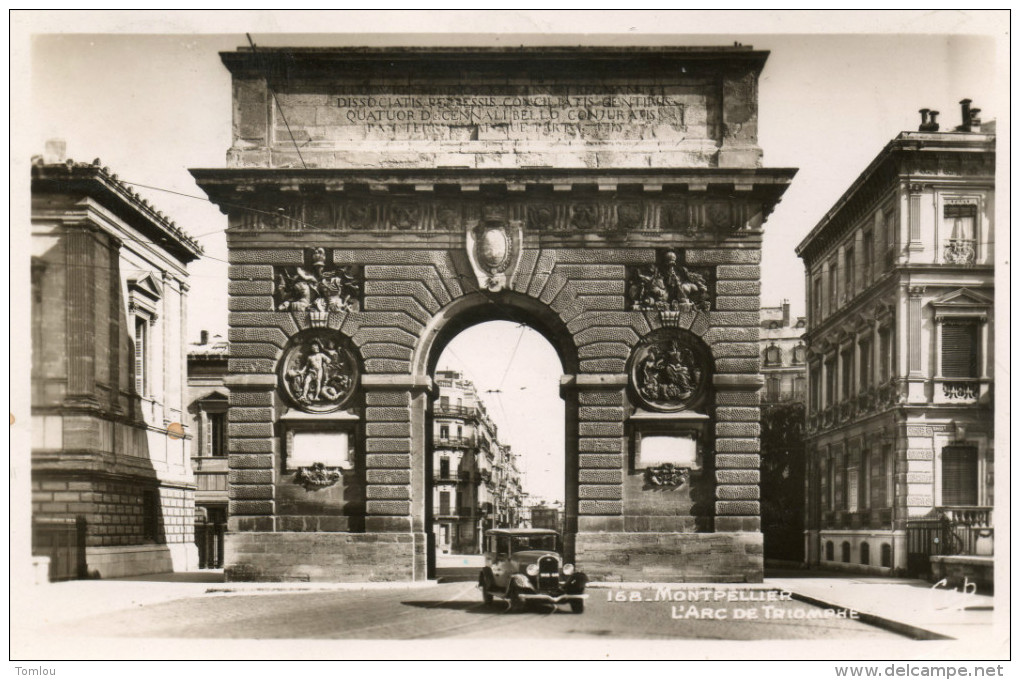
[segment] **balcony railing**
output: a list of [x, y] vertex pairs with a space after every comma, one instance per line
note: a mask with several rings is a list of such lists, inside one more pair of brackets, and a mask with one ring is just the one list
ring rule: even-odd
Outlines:
[[470, 406], [446, 405], [436, 404], [434, 410], [436, 415], [469, 418], [475, 417], [478, 411], [476, 407]]
[[967, 265], [976, 263], [976, 241], [972, 239], [949, 239], [946, 243], [943, 254], [943, 258], [946, 263], [951, 264]]
[[471, 448], [475, 446], [476, 439], [472, 437], [447, 437], [439, 436], [434, 440], [435, 448]]
[[932, 395], [934, 403], [975, 403], [984, 399], [990, 390], [991, 383], [989, 379], [971, 378], [935, 378]]

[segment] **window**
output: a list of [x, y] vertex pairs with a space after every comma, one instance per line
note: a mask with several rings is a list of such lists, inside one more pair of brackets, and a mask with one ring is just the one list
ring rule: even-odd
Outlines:
[[872, 363], [871, 359], [872, 347], [870, 339], [866, 339], [859, 342], [860, 364], [860, 386], [862, 390], [870, 386], [871, 382]]
[[862, 453], [860, 492], [860, 499], [859, 504], [861, 509], [864, 510], [871, 508], [871, 500], [872, 486], [871, 482], [872, 476], [872, 457], [870, 449], [865, 449]]
[[835, 357], [825, 363], [826, 372], [826, 406], [832, 406], [836, 400], [836, 364]]
[[222, 457], [227, 455], [227, 440], [226, 413], [208, 413], [209, 437], [207, 455], [215, 457]]
[[440, 425], [440, 440], [449, 440], [449, 425]]
[[868, 283], [872, 278], [872, 270], [874, 243], [874, 238], [873, 233], [870, 229], [863, 232], [862, 247], [862, 268], [863, 272], [862, 279], [862, 283]]
[[822, 281], [821, 277], [815, 277], [813, 284], [813, 307], [816, 319], [816, 323], [821, 318], [822, 314], [822, 304], [823, 300], [822, 287]]
[[450, 492], [446, 491], [440, 491], [439, 512], [440, 515], [446, 515], [450, 514]]
[[973, 264], [976, 258], [976, 249], [975, 226], [977, 211], [977, 205], [973, 204], [944, 206], [943, 228], [948, 237], [944, 254], [946, 262], [957, 264]]
[[977, 448], [970, 446], [947, 446], [942, 449], [942, 505], [949, 506], [959, 506], [978, 505]]
[[445, 479], [449, 478], [450, 474], [450, 459], [446, 456], [440, 457], [439, 475], [441, 479]]
[[135, 317], [134, 345], [135, 393], [147, 397], [149, 387], [148, 364], [148, 320], [141, 317]]
[[147, 489], [143, 491], [143, 505], [142, 509], [143, 527], [143, 536], [144, 540], [160, 543], [165, 542], [161, 539], [160, 530], [160, 495], [158, 489]]
[[806, 398], [806, 380], [802, 374], [794, 378], [793, 387], [793, 396], [795, 401], [804, 402]]
[[848, 541], [844, 541], [841, 545], [841, 561], [848, 564], [851, 560], [851, 546]]
[[892, 556], [891, 545], [887, 543], [883, 543], [881, 546], [881, 567], [892, 567]]
[[831, 541], [827, 541], [825, 549], [825, 557], [826, 561], [834, 561], [834, 543]]
[[857, 512], [859, 508], [860, 492], [860, 472], [855, 460], [847, 470], [846, 475], [845, 500], [847, 512]]
[[445, 396], [440, 396], [440, 409], [443, 411], [449, 411], [449, 397]]
[[804, 364], [806, 357], [806, 349], [803, 345], [799, 345], [794, 348], [792, 355], [792, 360], [793, 364]]
[[887, 380], [891, 377], [891, 373], [890, 369], [892, 361], [891, 353], [890, 330], [884, 327], [879, 333], [879, 344], [880, 378], [883, 382]]
[[852, 392], [854, 362], [852, 349], [848, 349], [842, 353], [841, 358], [842, 384], [842, 400], [848, 400]]
[[845, 250], [844, 258], [845, 294], [852, 297], [855, 291], [856, 278], [855, 265], [855, 253], [854, 248], [850, 247]]
[[870, 545], [866, 542], [862, 542], [860, 548], [860, 563], [863, 565], [870, 565]]
[[779, 376], [768, 376], [766, 384], [766, 397], [768, 401], [779, 401], [781, 394], [781, 382]]
[[829, 312], [831, 313], [838, 308], [837, 262], [834, 258], [829, 264]]
[[941, 350], [942, 366], [942, 376], [949, 378], [978, 378], [978, 327], [976, 322], [956, 323], [944, 322], [942, 329], [942, 346]]
[[765, 349], [765, 365], [777, 365], [781, 364], [781, 349], [774, 344]]
[[810, 401], [812, 410], [818, 411], [821, 407], [820, 398], [820, 386], [821, 382], [820, 369], [820, 365], [816, 365], [812, 367], [810, 375]]
[[892, 445], [886, 444], [883, 448], [884, 482], [885, 502], [885, 507], [891, 508], [894, 506], [895, 488], [895, 458]]
[[462, 439], [463, 435], [463, 426], [461, 425], [457, 425], [457, 437]]
[[822, 502], [823, 510], [832, 510], [831, 491], [831, 484], [829, 478], [830, 465], [828, 459], [820, 458], [820, 464], [819, 477], [823, 495]]

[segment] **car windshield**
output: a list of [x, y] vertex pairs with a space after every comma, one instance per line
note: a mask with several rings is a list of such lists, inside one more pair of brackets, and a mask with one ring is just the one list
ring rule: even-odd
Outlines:
[[546, 550], [555, 552], [557, 549], [557, 536], [553, 534], [545, 535], [519, 536], [512, 537], [512, 551], [515, 552], [526, 550]]

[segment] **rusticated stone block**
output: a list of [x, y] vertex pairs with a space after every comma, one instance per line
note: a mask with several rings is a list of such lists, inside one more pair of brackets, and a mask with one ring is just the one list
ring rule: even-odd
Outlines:
[[580, 363], [580, 370], [584, 372], [593, 373], [619, 373], [625, 371], [626, 367], [626, 359], [620, 358], [611, 359], [609, 358], [601, 358], [599, 359], [583, 359]]
[[277, 360], [281, 353], [281, 349], [273, 344], [265, 343], [254, 343], [230, 342], [230, 356], [235, 359], [261, 358], [266, 359]]
[[718, 500], [715, 504], [717, 516], [739, 516], [743, 515], [750, 516], [760, 516], [760, 502], [752, 500]]
[[264, 485], [230, 485], [228, 492], [228, 497], [233, 500], [266, 500], [274, 498], [274, 486], [270, 484]]
[[623, 465], [623, 456], [618, 454], [581, 454], [578, 456], [580, 469], [622, 469]]
[[263, 422], [267, 423], [272, 421], [274, 417], [272, 408], [255, 408], [233, 407], [228, 410], [228, 418], [231, 423], [243, 423], [250, 422], [254, 423]]
[[393, 515], [400, 516], [410, 514], [410, 502], [405, 501], [387, 500], [370, 500], [366, 502], [366, 510], [367, 514], [378, 515]]
[[276, 327], [282, 330], [288, 337], [298, 332], [298, 328], [290, 312], [229, 312], [228, 317], [228, 323], [231, 328], [240, 327], [248, 327], [269, 328]]
[[751, 423], [741, 422], [737, 423], [729, 422], [718, 422], [715, 427], [715, 432], [718, 437], [759, 437], [761, 432], [761, 428], [759, 423]]
[[580, 437], [622, 437], [624, 434], [624, 427], [623, 423], [582, 422], [578, 424], [579, 430]]
[[[380, 532], [393, 533], [397, 532], [406, 533], [411, 531], [411, 518], [404, 516], [382, 516], [367, 516], [365, 519], [365, 528], [366, 532]], [[402, 576], [398, 574], [394, 578], [394, 580], [406, 580], [406, 575]]]
[[[578, 403], [582, 406], [623, 406], [624, 393], [622, 388], [618, 386], [612, 386], [605, 389], [600, 389], [596, 390], [588, 389], [578, 391]], [[615, 417], [610, 420], [616, 420]]]
[[368, 406], [393, 406], [406, 408], [410, 406], [410, 393], [404, 390], [378, 390], [374, 389], [365, 391], [365, 401]]
[[578, 296], [583, 302], [586, 311], [622, 311], [625, 307], [625, 300], [623, 296], [619, 295], [594, 295], [592, 296]]
[[273, 267], [268, 265], [238, 264], [228, 266], [228, 278], [231, 280], [256, 280], [260, 279], [274, 281], [274, 274]]
[[578, 452], [583, 453], [622, 453], [624, 448], [624, 440], [622, 437], [606, 438], [597, 438], [581, 437], [578, 442]]
[[232, 374], [241, 374], [275, 376], [276, 361], [269, 359], [246, 359], [228, 359], [228, 372]]
[[716, 327], [727, 326], [732, 326], [757, 327], [760, 317], [758, 311], [749, 312], [713, 311], [709, 313], [711, 325]]
[[757, 500], [761, 494], [758, 485], [720, 485], [716, 487], [716, 497], [721, 500]]
[[[753, 327], [725, 326], [718, 326], [710, 328], [701, 336], [703, 340], [711, 346], [719, 342], [758, 342], [760, 338], [760, 330], [756, 325]], [[709, 312], [710, 315], [715, 313]]]
[[578, 471], [578, 481], [582, 484], [620, 484], [623, 480], [623, 475], [622, 470], [616, 469], [612, 470], [596, 469], [582, 469]]
[[247, 439], [233, 438], [229, 440], [229, 453], [263, 453], [270, 454], [275, 452], [275, 448], [274, 441], [269, 438]]
[[273, 469], [273, 455], [228, 455], [228, 465], [230, 469]]
[[[687, 264], [698, 265], [724, 265], [745, 264], [754, 265], [759, 263], [761, 258], [760, 248], [738, 249], [733, 248], [699, 249], [693, 248], [685, 250], [685, 260]], [[723, 276], [716, 274], [721, 278]]]
[[639, 341], [639, 337], [632, 328], [615, 326], [608, 327], [602, 326], [596, 326], [582, 331], [574, 336], [575, 343], [580, 347], [593, 343], [606, 342], [617, 342], [629, 345], [634, 345]]
[[406, 314], [420, 324], [424, 325], [429, 321], [432, 315], [429, 311], [413, 298], [408, 296], [398, 297], [382, 297], [376, 296], [366, 299], [365, 309], [371, 313], [386, 312], [402, 313]]
[[581, 484], [578, 489], [579, 498], [586, 500], [620, 500], [622, 497], [622, 488], [619, 484], [605, 485], [589, 485]]
[[722, 275], [716, 285], [716, 293], [721, 296], [726, 295], [744, 295], [759, 296], [761, 284], [756, 280], [723, 280]]
[[[557, 263], [556, 271], [560, 272], [570, 280], [578, 283], [593, 280], [597, 285], [603, 282], [621, 282], [620, 294], [623, 294], [622, 282], [626, 279], [626, 269], [624, 265], [612, 264], [599, 264], [591, 263], [582, 265]], [[594, 292], [600, 292], [597, 288]]]
[[759, 357], [760, 353], [759, 344], [750, 342], [736, 343], [729, 343], [719, 342], [711, 346], [713, 357], [719, 358]]
[[273, 405], [274, 396], [272, 391], [253, 391], [232, 389], [228, 397], [228, 401], [232, 411], [239, 407], [269, 407]]
[[716, 371], [721, 374], [730, 373], [757, 373], [760, 369], [760, 361], [758, 357], [752, 358], [721, 358], [716, 360]]
[[366, 424], [366, 435], [369, 437], [399, 437], [408, 438], [411, 436], [410, 429], [410, 423], [405, 422], [397, 423], [383, 422], [381, 423], [374, 422]]
[[[431, 314], [436, 312], [446, 302], [441, 302], [431, 288], [420, 281], [399, 280], [365, 281], [365, 288], [366, 303], [378, 297], [406, 296], [414, 299], [416, 303]], [[440, 289], [442, 298], [449, 298], [444, 288]], [[370, 305], [367, 309], [373, 309]]]
[[760, 408], [730, 407], [720, 407], [716, 409], [716, 415], [717, 421], [723, 421], [738, 422], [742, 421], [751, 422], [760, 422]]
[[273, 295], [275, 291], [275, 282], [268, 280], [258, 280], [254, 281], [244, 280], [233, 280], [228, 282], [228, 294], [232, 296], [235, 295]]
[[362, 326], [383, 327], [389, 327], [398, 328], [416, 336], [420, 334], [422, 328], [422, 324], [414, 318], [405, 313], [388, 311], [384, 312], [377, 311], [373, 312], [363, 311], [359, 314]]
[[394, 407], [370, 407], [365, 407], [365, 418], [367, 422], [378, 421], [390, 421], [394, 422], [409, 421], [409, 412], [405, 409]]
[[583, 406], [578, 409], [580, 421], [622, 421], [624, 417], [624, 413], [623, 408], [597, 407], [587, 407]]
[[381, 438], [374, 437], [366, 439], [366, 453], [410, 453], [411, 449], [411, 442], [410, 438]]
[[305, 255], [303, 251], [297, 249], [277, 248], [268, 249], [264, 248], [232, 248], [227, 258], [233, 264], [276, 264], [303, 265], [305, 261]]
[[727, 296], [719, 295], [715, 301], [715, 309], [722, 311], [756, 311], [760, 309], [760, 300], [758, 296]]
[[249, 422], [237, 423], [232, 422], [228, 424], [228, 434], [232, 437], [273, 437], [273, 425], [269, 423], [247, 423]]
[[274, 471], [270, 469], [257, 469], [253, 470], [245, 469], [235, 469], [228, 472], [228, 480], [230, 484], [273, 484]]
[[759, 391], [750, 392], [748, 391], [732, 391], [729, 390], [716, 392], [716, 402], [718, 406], [747, 406], [745, 407], [758, 406], [761, 402], [761, 395]]
[[228, 299], [228, 310], [234, 312], [271, 312], [275, 310], [274, 299], [270, 296], [230, 296]]
[[625, 360], [629, 357], [631, 348], [627, 345], [622, 343], [616, 343], [605, 342], [601, 343], [593, 343], [579, 348], [578, 353], [579, 358], [585, 359], [594, 358], [620, 358]]
[[410, 470], [367, 469], [366, 474], [366, 481], [370, 484], [410, 484]]
[[726, 280], [745, 280], [760, 281], [761, 275], [760, 265], [731, 265], [723, 264], [716, 268], [717, 281], [722, 282]]
[[760, 467], [760, 456], [748, 454], [717, 454], [715, 457], [716, 468], [749, 469], [758, 470]]
[[716, 482], [719, 484], [760, 484], [760, 471], [756, 469], [718, 469], [715, 473]]
[[744, 439], [732, 438], [717, 438], [715, 444], [715, 450], [719, 453], [756, 453], [760, 451], [760, 440], [756, 438], [748, 438]]
[[410, 362], [391, 359], [367, 359], [364, 363], [366, 373], [371, 374], [406, 373], [410, 371]]
[[561, 291], [567, 283], [567, 279], [562, 273], [554, 271], [550, 275], [546, 280], [541, 293], [538, 296], [541, 301], [547, 304], [551, 303]]
[[228, 505], [230, 515], [273, 515], [275, 508], [275, 503], [270, 500], [231, 500]]
[[578, 503], [578, 510], [579, 514], [592, 515], [617, 515], [622, 514], [622, 502], [617, 501], [593, 500], [585, 500]]
[[404, 454], [391, 453], [389, 454], [367, 454], [365, 457], [367, 469], [410, 469], [410, 455]]
[[360, 347], [369, 343], [392, 343], [400, 345], [413, 350], [417, 341], [417, 337], [403, 330], [394, 328], [365, 328], [363, 327], [350, 339]]
[[288, 338], [283, 331], [275, 327], [264, 328], [248, 327], [235, 327], [228, 330], [228, 337], [231, 343], [243, 343], [248, 342], [269, 343], [277, 347], [282, 348], [287, 345]]
[[376, 484], [369, 484], [366, 488], [366, 498], [372, 500], [410, 500], [410, 494], [408, 486], [404, 485], [395, 485], [391, 486]]

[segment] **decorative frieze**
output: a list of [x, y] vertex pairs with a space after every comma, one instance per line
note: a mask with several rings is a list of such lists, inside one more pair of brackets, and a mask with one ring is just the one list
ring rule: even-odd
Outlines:
[[[714, 240], [760, 229], [767, 207], [752, 199], [712, 198], [689, 199], [684, 197], [651, 199], [623, 196], [605, 197], [499, 201], [509, 220], [520, 222], [527, 231], [554, 233], [633, 231], [673, 233], [693, 238]], [[262, 205], [257, 209], [231, 212], [229, 222], [231, 230], [254, 231], [459, 232], [468, 224], [480, 220], [484, 211], [493, 207], [493, 203], [484, 199], [451, 201], [440, 197], [367, 196], [351, 195], [327, 198], [311, 197], [305, 202], [281, 196], [279, 203]]]

